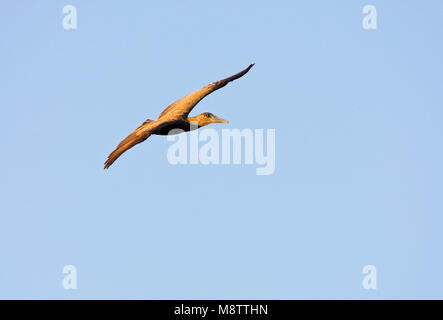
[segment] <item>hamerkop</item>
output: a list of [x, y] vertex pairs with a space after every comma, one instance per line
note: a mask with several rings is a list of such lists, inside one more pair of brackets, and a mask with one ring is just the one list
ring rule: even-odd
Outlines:
[[157, 120], [146, 120], [120, 143], [117, 147], [108, 157], [104, 165], [104, 169], [108, 169], [125, 151], [142, 142], [152, 135], [160, 135], [177, 134], [183, 132], [179, 130], [170, 131], [174, 129], [181, 129], [184, 131], [190, 131], [207, 125], [213, 123], [227, 123], [229, 122], [208, 112], [202, 113], [194, 117], [188, 117], [189, 113], [204, 97], [228, 84], [228, 83], [241, 77], [247, 73], [255, 64], [251, 64], [244, 70], [232, 76], [222, 80], [214, 82], [182, 98], [168, 106], [160, 115]]

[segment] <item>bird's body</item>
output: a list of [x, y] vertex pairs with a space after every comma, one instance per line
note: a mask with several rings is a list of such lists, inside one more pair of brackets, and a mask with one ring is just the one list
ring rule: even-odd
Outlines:
[[[172, 135], [181, 133], [180, 129], [186, 132], [197, 129], [199, 127], [197, 126], [191, 126], [191, 124], [189, 120], [189, 118], [185, 119], [179, 119], [172, 122], [159, 127], [155, 132], [155, 134], [160, 135]], [[172, 131], [175, 129], [179, 129], [180, 130], [174, 131]]]
[[[116, 159], [124, 152], [137, 144], [142, 142], [147, 139], [151, 135], [164, 135], [177, 134], [186, 131], [194, 130], [212, 123], [227, 123], [227, 121], [212, 114], [207, 112], [202, 113], [194, 117], [188, 117], [193, 107], [207, 95], [223, 87], [230, 82], [241, 77], [249, 71], [254, 64], [252, 64], [242, 71], [228, 78], [214, 82], [178, 100], [166, 108], [160, 115], [157, 120], [146, 120], [135, 130], [122, 141], [113, 152], [109, 155], [104, 167], [105, 169], [109, 168]], [[175, 132], [174, 129], [180, 129]]]

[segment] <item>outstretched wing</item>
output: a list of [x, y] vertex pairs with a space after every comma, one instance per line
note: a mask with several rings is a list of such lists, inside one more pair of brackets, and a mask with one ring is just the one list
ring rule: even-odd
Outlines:
[[123, 140], [120, 143], [117, 147], [108, 157], [104, 165], [104, 169], [108, 169], [125, 151], [131, 148], [137, 144], [142, 142], [145, 140], [151, 135], [152, 131], [155, 127], [152, 120], [146, 120], [135, 130]]
[[247, 68], [240, 72], [228, 78], [218, 81], [212, 83], [186, 96], [175, 102], [169, 106], [160, 114], [159, 119], [163, 117], [181, 117], [179, 116], [187, 117], [196, 104], [209, 94], [225, 86], [230, 82], [239, 78], [246, 74], [255, 64], [250, 64]]

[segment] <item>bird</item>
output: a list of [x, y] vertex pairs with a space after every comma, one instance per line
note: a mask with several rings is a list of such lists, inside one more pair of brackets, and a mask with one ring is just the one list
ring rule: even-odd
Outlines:
[[193, 117], [187, 117], [193, 108], [205, 97], [215, 91], [225, 86], [230, 82], [235, 80], [245, 75], [254, 65], [254, 62], [245, 69], [230, 77], [217, 81], [213, 82], [206, 86], [176, 101], [163, 110], [163, 111], [156, 120], [147, 119], [138, 127], [124, 139], [120, 142], [114, 151], [110, 153], [104, 164], [104, 169], [108, 169], [124, 152], [147, 139], [152, 135], [161, 135], [176, 134], [194, 130], [212, 123], [227, 123], [229, 122], [209, 112], [205, 112]]

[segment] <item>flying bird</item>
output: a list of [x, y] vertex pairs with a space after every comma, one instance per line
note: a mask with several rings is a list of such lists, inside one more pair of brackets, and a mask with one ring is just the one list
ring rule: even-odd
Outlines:
[[147, 139], [152, 135], [164, 135], [181, 133], [181, 131], [170, 131], [174, 129], [180, 129], [184, 131], [190, 131], [207, 125], [213, 123], [227, 123], [229, 122], [208, 112], [205, 112], [193, 117], [187, 117], [192, 109], [205, 97], [211, 93], [225, 86], [230, 82], [239, 78], [246, 74], [255, 64], [251, 64], [247, 68], [232, 76], [222, 80], [214, 82], [178, 100], [167, 107], [160, 115], [157, 120], [146, 119], [141, 125], [125, 138], [109, 156], [104, 164], [104, 169], [108, 169], [124, 152]]

